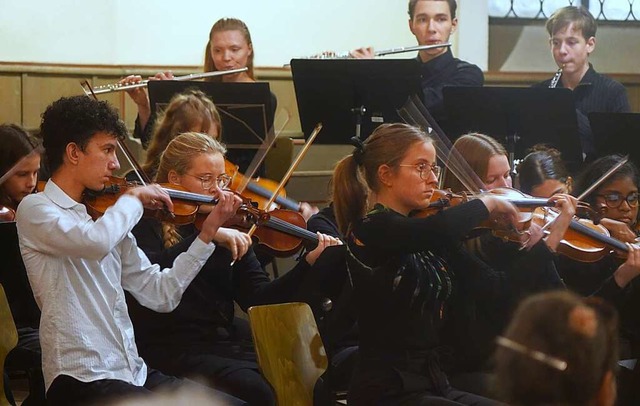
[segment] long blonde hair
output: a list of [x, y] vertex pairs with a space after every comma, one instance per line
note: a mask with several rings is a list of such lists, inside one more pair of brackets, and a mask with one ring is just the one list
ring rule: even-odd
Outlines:
[[[219, 154], [223, 156], [226, 152], [226, 148], [219, 142], [206, 134], [195, 132], [187, 132], [179, 135], [170, 141], [167, 147], [161, 156], [157, 172], [156, 179], [157, 183], [168, 183], [169, 179], [169, 172], [173, 170], [179, 175], [184, 175], [191, 167], [194, 159], [201, 154]], [[179, 242], [181, 238], [174, 224], [170, 223], [163, 223], [163, 240], [165, 248], [169, 248]]]
[[[211, 52], [211, 41], [214, 34], [218, 32], [229, 31], [239, 31], [243, 36], [247, 43], [252, 49], [252, 51], [247, 60], [248, 76], [253, 80], [255, 80], [254, 71], [254, 60], [255, 52], [248, 27], [243, 21], [235, 18], [222, 18], [215, 22], [210, 31], [209, 40], [206, 46], [204, 60], [204, 72], [213, 72], [218, 70], [215, 66]], [[216, 82], [222, 82], [222, 77], [220, 76], [206, 78], [205, 81]]]
[[190, 89], [173, 97], [167, 107], [158, 119], [147, 153], [146, 161], [142, 168], [150, 178], [154, 178], [159, 165], [161, 155], [171, 140], [182, 133], [194, 130], [194, 126], [200, 124], [197, 130], [205, 134], [215, 125], [219, 139], [222, 132], [220, 115], [212, 101], [202, 91]]
[[[469, 166], [475, 173], [479, 177], [484, 181], [486, 177], [490, 158], [496, 155], [507, 155], [505, 148], [496, 140], [490, 136], [478, 133], [470, 133], [460, 137], [454, 142], [453, 147], [469, 165]], [[450, 170], [446, 169], [443, 177], [444, 181], [443, 184], [445, 188], [449, 188], [454, 192], [459, 192], [467, 190], [460, 181]]]
[[384, 124], [376, 128], [361, 146], [357, 146], [353, 153], [345, 157], [336, 165], [332, 179], [333, 189], [333, 203], [339, 230], [346, 236], [354, 222], [362, 218], [366, 213], [368, 206], [369, 191], [378, 192], [380, 185], [378, 178], [378, 170], [381, 165], [388, 165], [393, 168], [403, 159], [409, 149], [418, 142], [432, 142], [428, 135], [420, 129], [404, 124], [398, 123], [394, 124]]

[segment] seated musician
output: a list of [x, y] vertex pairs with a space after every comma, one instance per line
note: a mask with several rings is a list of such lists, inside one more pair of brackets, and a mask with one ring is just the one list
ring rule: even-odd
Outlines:
[[496, 384], [501, 400], [514, 405], [579, 405], [614, 406], [616, 398], [616, 376], [618, 352], [616, 311], [604, 302], [591, 300], [584, 300], [571, 293], [559, 291], [542, 293], [528, 298], [520, 304], [503, 336], [499, 339], [496, 357]]
[[[18, 207], [16, 219], [21, 252], [35, 299], [42, 313], [40, 328], [43, 370], [48, 404], [56, 405], [81, 405], [103, 403], [108, 399], [130, 396], [144, 396], [152, 391], [197, 384], [165, 375], [148, 367], [138, 353], [124, 295], [125, 289], [148, 307], [161, 311], [170, 311], [177, 306], [184, 291], [217, 247], [212, 241], [219, 227], [236, 212], [241, 200], [231, 193], [218, 191], [219, 202], [203, 222], [202, 230], [184, 253], [177, 257], [171, 268], [162, 269], [151, 263], [138, 247], [130, 231], [143, 215], [143, 208], [172, 211], [173, 203], [167, 192], [157, 185], [129, 188], [95, 221], [88, 215], [85, 192], [102, 190], [119, 163], [116, 155], [117, 139], [126, 136], [126, 129], [113, 108], [106, 102], [93, 100], [84, 96], [59, 99], [50, 105], [43, 114], [40, 128], [52, 175], [41, 193], [26, 196]], [[222, 393], [216, 393], [219, 398], [232, 404], [245, 403]]]
[[[221, 227], [212, 240], [219, 246], [185, 292], [179, 305], [169, 313], [158, 313], [143, 307], [134, 300], [129, 300], [129, 307], [141, 353], [150, 366], [180, 376], [202, 378], [209, 385], [256, 405], [275, 404], [275, 398], [269, 385], [259, 373], [248, 328], [243, 321], [234, 318], [234, 302], [246, 311], [249, 306], [289, 301], [325, 247], [339, 243], [338, 239], [318, 233], [319, 245], [302, 258], [295, 268], [273, 282], [262, 268], [251, 247], [251, 238], [245, 233]], [[162, 155], [156, 178], [158, 182], [179, 185], [188, 191], [201, 194], [212, 195], [228, 185], [230, 179], [225, 173], [224, 157], [225, 149], [221, 144], [205, 134], [188, 132], [173, 138]], [[152, 261], [163, 266], [172, 263], [175, 257], [186, 250], [199, 233], [194, 224], [180, 227], [153, 219], [144, 219], [132, 230], [140, 247]]]
[[[206, 81], [217, 81], [231, 83], [244, 83], [256, 81], [254, 70], [254, 53], [253, 44], [248, 27], [243, 21], [235, 18], [222, 18], [215, 22], [210, 31], [209, 38], [205, 49], [204, 66], [204, 72], [209, 72], [233, 70], [248, 67], [246, 72], [207, 78]], [[138, 111], [134, 133], [134, 137], [139, 138], [145, 150], [152, 138], [156, 117], [152, 115], [148, 93], [142, 88], [136, 88], [127, 92], [137, 105]], [[174, 78], [172, 72], [158, 72], [151, 80], [170, 80]], [[121, 80], [121, 84], [139, 83], [142, 79], [139, 75], [131, 75]], [[271, 92], [271, 103], [270, 110], [272, 123], [277, 105], [277, 100], [275, 95]]]
[[[477, 261], [492, 269], [496, 276], [504, 279], [502, 293], [493, 300], [477, 300], [474, 284], [464, 285], [466, 301], [463, 310], [457, 313], [467, 315], [451, 324], [450, 341], [457, 351], [455, 373], [452, 379], [459, 387], [483, 393], [489, 389], [487, 383], [488, 376], [483, 372], [490, 370], [490, 358], [494, 348], [494, 338], [504, 329], [518, 301], [535, 292], [564, 287], [554, 264], [555, 252], [575, 212], [576, 199], [566, 194], [557, 194], [552, 199], [560, 213], [550, 233], [545, 237], [539, 225], [531, 224], [524, 232], [515, 234], [517, 242], [511, 242], [487, 232], [465, 241], [465, 248]], [[459, 155], [467, 165], [459, 170], [467, 173], [456, 173], [450, 168], [446, 169], [443, 185], [457, 193], [466, 190], [459, 178], [476, 178], [480, 184], [468, 186], [488, 191], [498, 188], [508, 188], [512, 187], [511, 170], [506, 151], [502, 145], [492, 137], [483, 134], [473, 133], [459, 137], [454, 143], [449, 166], [454, 161], [454, 153]], [[466, 337], [475, 337], [471, 341]]]
[[[163, 152], [170, 141], [180, 134], [186, 132], [193, 131], [207, 134], [216, 140], [220, 140], [223, 130], [219, 112], [211, 100], [202, 92], [198, 90], [188, 90], [182, 93], [174, 95], [169, 104], [159, 118], [151, 139], [142, 169], [149, 178], [154, 178]], [[318, 211], [317, 207], [305, 202], [300, 202], [299, 209], [305, 220]], [[131, 173], [126, 176], [131, 180], [136, 180], [135, 174]]]
[[[609, 248], [603, 248], [602, 260], [585, 262], [578, 251], [575, 256], [560, 255], [556, 260], [557, 269], [569, 289], [581, 294], [599, 296], [613, 303], [618, 309], [621, 315], [620, 334], [622, 358], [636, 357], [638, 353], [638, 341], [640, 330], [637, 326], [635, 311], [636, 302], [634, 280], [640, 273], [640, 250], [633, 245], [627, 245], [628, 252], [625, 259], [609, 254]], [[600, 224], [607, 228], [612, 237], [622, 242], [634, 242], [636, 237], [634, 220], [637, 216], [637, 200], [634, 204], [633, 193], [637, 193], [638, 171], [632, 163], [626, 163], [599, 187], [583, 200], [606, 217], [600, 219]], [[519, 176], [522, 186], [529, 185], [531, 190], [540, 194], [549, 193], [563, 185], [560, 179], [566, 179], [566, 172], [557, 152], [542, 150], [529, 154], [519, 165]], [[576, 183], [576, 193], [581, 193], [589, 187], [603, 174], [620, 161], [621, 157], [609, 156], [598, 160], [589, 165], [581, 175]], [[634, 379], [624, 368], [618, 381], [620, 395], [624, 402], [629, 400], [638, 386], [633, 383]], [[633, 198], [626, 201], [621, 197], [617, 203], [613, 201], [616, 197], [629, 195]], [[594, 248], [601, 244], [595, 243]]]
[[[423, 101], [431, 114], [439, 123], [446, 119], [446, 112], [444, 108], [443, 88], [449, 86], [482, 86], [484, 82], [484, 76], [482, 70], [477, 66], [453, 57], [450, 47], [442, 47], [428, 50], [420, 50], [417, 59], [421, 65]], [[457, 4], [456, 0], [408, 0], [409, 27], [419, 45], [430, 45], [447, 43], [459, 24], [456, 15]], [[359, 58], [372, 58], [374, 54], [372, 48], [361, 48], [351, 52], [352, 56]]]
[[544, 145], [535, 145], [531, 150], [522, 160], [517, 167], [518, 180], [518, 189], [525, 193], [534, 197], [543, 197], [548, 198], [559, 193], [571, 193], [573, 184], [573, 179], [569, 174], [563, 161], [559, 151], [551, 147]]
[[572, 89], [575, 99], [579, 133], [583, 152], [587, 156], [587, 160], [592, 160], [595, 152], [595, 147], [592, 133], [587, 115], [592, 112], [631, 112], [630, 106], [624, 86], [618, 82], [596, 72], [589, 62], [589, 56], [595, 49], [597, 24], [595, 19], [586, 7], [566, 6], [555, 11], [546, 23], [552, 55], [558, 67], [562, 69], [556, 74], [562, 76], [547, 80], [536, 85], [540, 87], [554, 87]]
[[[5, 370], [26, 372], [29, 378], [29, 394], [22, 405], [41, 405], [45, 403], [45, 393], [41, 362], [41, 352], [38, 329], [40, 321], [40, 311], [34, 299], [19, 249], [17, 236], [14, 228], [10, 234], [8, 230], [3, 231], [4, 237], [0, 252], [4, 265], [0, 274], [0, 283], [4, 288], [18, 333], [18, 345], [9, 353], [5, 363]], [[19, 126], [11, 124], [1, 124], [0, 129], [0, 177], [5, 177], [0, 186], [0, 205], [15, 211], [24, 197], [32, 193], [36, 187], [41, 158], [37, 141]]]
[[409, 217], [409, 212], [426, 207], [436, 185], [440, 168], [436, 166], [436, 152], [431, 139], [422, 130], [403, 124], [383, 124], [350, 154], [337, 164], [333, 178], [333, 198], [337, 222], [348, 243], [348, 265], [354, 288], [360, 342], [358, 362], [349, 391], [349, 404], [358, 405], [415, 405], [432, 403], [453, 404], [494, 404], [490, 400], [451, 388], [443, 368], [445, 361], [441, 337], [443, 325], [451, 318], [455, 300], [460, 299], [459, 285], [463, 279], [474, 280], [477, 291], [492, 296], [496, 290], [490, 277], [468, 260], [459, 250], [460, 241], [471, 229], [487, 219], [516, 223], [517, 213], [512, 203], [487, 195], [426, 218]]

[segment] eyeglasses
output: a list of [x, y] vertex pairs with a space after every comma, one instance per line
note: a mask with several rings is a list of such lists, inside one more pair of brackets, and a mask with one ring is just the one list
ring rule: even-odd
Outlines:
[[210, 190], [215, 183], [219, 189], [223, 189], [227, 187], [231, 182], [231, 177], [225, 173], [223, 173], [218, 176], [214, 177], [210, 175], [202, 176], [197, 176], [189, 174], [185, 175], [190, 176], [200, 180], [201, 183], [204, 190]]
[[397, 166], [404, 167], [413, 167], [418, 170], [421, 180], [429, 180], [429, 172], [433, 172], [436, 178], [439, 178], [441, 171], [441, 167], [435, 164], [431, 165], [424, 163], [420, 163], [416, 164], [400, 164]]
[[596, 196], [603, 198], [607, 207], [612, 208], [616, 208], [620, 206], [624, 200], [626, 201], [630, 207], [637, 207], [639, 200], [639, 192], [631, 192], [624, 198], [620, 193], [616, 193], [600, 194]]

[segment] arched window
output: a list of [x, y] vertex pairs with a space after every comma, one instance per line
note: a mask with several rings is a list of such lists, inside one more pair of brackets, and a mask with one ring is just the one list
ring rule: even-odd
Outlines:
[[489, 14], [492, 19], [533, 20], [545, 20], [557, 9], [568, 5], [581, 6], [588, 8], [598, 21], [620, 21], [637, 23], [640, 19], [640, 0], [527, 0], [489, 0]]

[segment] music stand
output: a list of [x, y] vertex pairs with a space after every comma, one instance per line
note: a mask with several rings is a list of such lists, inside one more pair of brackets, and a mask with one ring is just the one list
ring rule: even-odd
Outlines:
[[615, 154], [629, 155], [629, 159], [638, 167], [640, 167], [640, 113], [600, 113], [593, 112], [588, 114], [588, 116], [594, 138], [594, 144], [596, 151], [598, 157]]
[[201, 91], [211, 98], [221, 116], [223, 132], [221, 141], [230, 149], [257, 149], [265, 139], [269, 129], [273, 124], [273, 113], [270, 88], [268, 83], [264, 82], [248, 83], [239, 83], [180, 81], [148, 81], [148, 89], [152, 114], [164, 109], [174, 95], [191, 88], [195, 88]]
[[444, 103], [448, 116], [445, 131], [452, 142], [460, 136], [470, 132], [480, 132], [491, 136], [503, 144], [508, 149], [511, 167], [515, 158], [524, 158], [527, 149], [541, 143], [550, 145], [559, 150], [568, 168], [575, 172], [583, 162], [582, 150], [577, 128], [577, 121], [573, 93], [568, 89], [497, 87], [445, 87], [443, 91]]
[[323, 135], [317, 138], [316, 143], [325, 144], [347, 144], [352, 136], [356, 135], [365, 140], [376, 127], [383, 123], [402, 122], [397, 112], [412, 94], [422, 95], [419, 63], [414, 59], [364, 60], [350, 59], [330, 60], [292, 59], [291, 67], [302, 128], [307, 139], [318, 122], [323, 122]]

